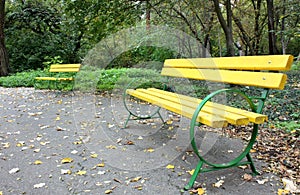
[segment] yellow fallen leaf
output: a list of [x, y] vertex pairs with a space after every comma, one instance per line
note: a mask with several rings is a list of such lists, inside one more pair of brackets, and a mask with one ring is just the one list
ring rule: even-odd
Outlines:
[[75, 145], [83, 144], [82, 143], [82, 141], [77, 141], [72, 143]]
[[200, 195], [201, 195], [205, 194], [205, 190], [202, 188], [198, 188], [197, 190], [197, 194]]
[[58, 115], [55, 120], [58, 121], [60, 120], [60, 117]]
[[16, 145], [17, 147], [21, 147], [25, 145], [25, 143], [23, 142], [18, 142]]
[[3, 193], [4, 192], [0, 191], [0, 195], [3, 195]]
[[251, 149], [250, 151], [251, 153], [255, 153], [257, 151], [255, 149]]
[[112, 145], [110, 145], [105, 147], [108, 149], [116, 149], [116, 146]]
[[132, 179], [131, 178], [130, 182], [135, 182], [139, 181], [142, 177], [136, 177]]
[[98, 154], [94, 153], [95, 154], [91, 154], [91, 158], [97, 158], [98, 156]]
[[64, 158], [61, 160], [61, 162], [62, 164], [69, 163], [73, 162], [73, 159], [68, 157]]
[[1, 144], [3, 145], [3, 148], [9, 148], [10, 147], [10, 143], [8, 142], [6, 143]]
[[147, 152], [151, 153], [155, 151], [153, 148], [149, 148], [144, 151]]
[[139, 186], [134, 186], [134, 188], [138, 190], [142, 190], [143, 188], [142, 187], [144, 186], [140, 185], [137, 185]]
[[106, 189], [105, 194], [109, 194], [112, 193], [112, 190], [107, 190]]
[[279, 189], [278, 190], [278, 195], [288, 195], [289, 194], [289, 190]]
[[171, 120], [167, 120], [166, 123], [167, 124], [169, 125], [173, 123], [173, 121]]
[[165, 167], [168, 169], [174, 169], [175, 167], [176, 166], [170, 164]]
[[174, 128], [175, 127], [172, 126], [168, 127], [168, 130], [173, 130]]
[[189, 171], [186, 171], [191, 175], [193, 175], [195, 170], [196, 169], [193, 169]]
[[83, 170], [84, 171], [79, 171], [75, 174], [78, 175], [85, 175], [87, 172]]
[[100, 163], [95, 166], [99, 167], [104, 167], [106, 165], [104, 163]]
[[37, 159], [34, 163], [34, 165], [39, 165], [43, 163], [42, 161], [38, 160]]

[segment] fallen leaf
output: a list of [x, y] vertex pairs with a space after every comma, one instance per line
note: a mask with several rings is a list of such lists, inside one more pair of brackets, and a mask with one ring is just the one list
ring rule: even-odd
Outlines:
[[246, 181], [251, 181], [253, 177], [252, 176], [252, 175], [246, 173], [243, 175], [243, 179]]
[[23, 141], [21, 141], [16, 144], [17, 147], [21, 147], [25, 145], [25, 142]]
[[195, 170], [196, 169], [192, 169], [192, 170], [186, 172], [189, 173], [191, 175], [193, 175]]
[[99, 167], [104, 167], [106, 165], [104, 163], [100, 163], [95, 166]]
[[69, 175], [73, 172], [71, 170], [67, 169], [61, 169], [61, 173], [62, 175], [69, 174]]
[[37, 165], [39, 165], [43, 163], [42, 161], [38, 160], [37, 160], [32, 164]]
[[105, 171], [100, 171], [96, 174], [103, 175], [107, 172]]
[[213, 184], [213, 188], [214, 187], [218, 188], [222, 186], [224, 182], [224, 180], [219, 180], [219, 181]]
[[170, 164], [165, 167], [168, 169], [174, 169], [175, 167], [176, 166]]
[[46, 184], [44, 183], [38, 183], [40, 184], [35, 184], [34, 187], [35, 189], [44, 187]]
[[128, 141], [127, 140], [126, 145], [134, 145], [134, 142], [132, 141]]
[[142, 177], [136, 177], [132, 179], [131, 178], [130, 182], [135, 182], [139, 181]]
[[109, 123], [108, 128], [111, 128], [115, 126], [114, 124], [110, 124]]
[[71, 150], [71, 154], [77, 154], [79, 152], [77, 150], [73, 150], [72, 152]]
[[113, 180], [119, 183], [122, 183], [121, 180], [120, 180], [116, 178], [113, 179]]
[[151, 153], [155, 151], [153, 148], [149, 148], [144, 151], [147, 152]]
[[197, 190], [197, 194], [200, 195], [201, 195], [205, 194], [205, 190], [202, 188], [198, 188]]
[[278, 189], [278, 195], [288, 195], [289, 193], [289, 191], [287, 190], [282, 189]]
[[91, 153], [91, 158], [97, 158], [98, 156], [98, 154], [94, 153], [92, 155]]
[[286, 178], [283, 178], [282, 181], [285, 187], [284, 190], [286, 190], [292, 193], [300, 193], [300, 188], [299, 190], [293, 181]]
[[61, 160], [61, 162], [62, 164], [69, 163], [73, 162], [73, 159], [68, 157], [64, 158]]
[[58, 115], [55, 120], [58, 121], [60, 120], [60, 117]]
[[106, 189], [105, 194], [109, 194], [112, 193], [112, 190], [107, 190]]
[[268, 179], [263, 179], [261, 180], [256, 180], [258, 184], [262, 185], [265, 184], [266, 181], [267, 183]]
[[168, 120], [167, 119], [166, 124], [170, 125], [174, 122], [172, 120]]
[[57, 131], [65, 131], [66, 129], [67, 128], [63, 128], [58, 126], [56, 128]]
[[3, 148], [9, 148], [10, 147], [10, 143], [8, 142], [6, 143], [2, 143]]
[[76, 141], [72, 143], [75, 145], [83, 144], [82, 143], [82, 141]]
[[108, 149], [116, 149], [117, 147], [113, 145], [110, 145], [105, 147]]
[[134, 188], [138, 190], [142, 190], [142, 188], [143, 190], [142, 185], [137, 185], [139, 186], [134, 186]]
[[13, 174], [19, 172], [21, 170], [18, 168], [14, 168], [10, 170], [9, 173], [9, 174]]
[[78, 171], [76, 174], [76, 175], [80, 175], [81, 176], [86, 174], [87, 172], [88, 171], [80, 170], [82, 171]]

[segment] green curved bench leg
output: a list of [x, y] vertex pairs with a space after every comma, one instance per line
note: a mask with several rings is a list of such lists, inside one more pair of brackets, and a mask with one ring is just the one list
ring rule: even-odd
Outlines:
[[[245, 98], [248, 102], [253, 112], [256, 112], [256, 108], [250, 98], [243, 93], [237, 90], [229, 89], [221, 89], [209, 95], [205, 98], [203, 100], [198, 106], [195, 111], [191, 121], [190, 130], [190, 138], [192, 147], [195, 153], [198, 157], [199, 161], [191, 178], [190, 179], [189, 183], [184, 187], [184, 190], [188, 190], [193, 187], [195, 181], [197, 177], [200, 172], [206, 172], [223, 169], [231, 167], [236, 167], [242, 165], [250, 165], [253, 174], [259, 174], [256, 169], [254, 165], [253, 161], [250, 155], [250, 151], [252, 147], [255, 142], [258, 132], [258, 125], [256, 124], [253, 125], [253, 129], [251, 137], [248, 144], [244, 150], [239, 156], [227, 163], [219, 164], [217, 164], [211, 163], [207, 161], [201, 156], [199, 152], [196, 144], [194, 134], [195, 136], [195, 127], [197, 126], [201, 126], [201, 124], [197, 122], [197, 118], [199, 113], [206, 103], [208, 100], [209, 102], [211, 98], [220, 93], [227, 92], [234, 92], [240, 95]], [[208, 166], [208, 168], [202, 168], [204, 164]], [[248, 161], [243, 161], [243, 160], [246, 156], [247, 160]]]
[[200, 172], [201, 169], [203, 165], [203, 161], [200, 160], [197, 165], [188, 184], [184, 187], [184, 190], [188, 190], [193, 187], [195, 181], [197, 177]]

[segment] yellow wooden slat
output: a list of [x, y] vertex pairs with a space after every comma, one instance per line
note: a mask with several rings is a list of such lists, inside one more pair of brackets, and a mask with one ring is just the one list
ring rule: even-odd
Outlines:
[[56, 69], [59, 68], [80, 68], [81, 66], [81, 64], [54, 64], [50, 66], [50, 70], [52, 68]]
[[[148, 102], [166, 109], [178, 114], [182, 115], [188, 118], [192, 118], [194, 111], [194, 110], [189, 107], [182, 105], [166, 100], [137, 91], [128, 89], [126, 92], [130, 95], [131, 95], [140, 99]], [[213, 127], [223, 127], [227, 126], [227, 121], [217, 116], [212, 115], [202, 112], [198, 115], [197, 121], [210, 126]]]
[[57, 79], [53, 77], [35, 77], [36, 80], [52, 80], [52, 81]]
[[57, 78], [57, 80], [62, 81], [71, 81], [75, 78], [69, 77], [67, 78]]
[[206, 69], [198, 69], [176, 68], [163, 68], [161, 74], [165, 76], [169, 76], [176, 77], [194, 79], [201, 80], [205, 80], [219, 82], [234, 84], [260, 87], [274, 89], [283, 89], [287, 79], [287, 75], [280, 73], [259, 72], [241, 71], [220, 70]]
[[[238, 114], [246, 117], [252, 122], [257, 124], [261, 124], [268, 120], [268, 117], [265, 115], [257, 113], [252, 112], [245, 110], [224, 105], [209, 101], [209, 102], [206, 103], [205, 106], [213, 107], [219, 110], [223, 110], [227, 112]], [[202, 100], [184, 95], [174, 93], [157, 89], [153, 88], [149, 88], [148, 90], [150, 91], [154, 91], [159, 93], [166, 94], [169, 96], [178, 97], [181, 99], [184, 99], [191, 102], [196, 101], [199, 105]]]
[[262, 70], [285, 71], [291, 68], [293, 61], [293, 55], [269, 55], [267, 56], [248, 56], [232, 57], [210, 58], [202, 58], [180, 59], [169, 59], [165, 60], [164, 67], [183, 68], [199, 68], [204, 69], [208, 68], [213, 69], [225, 69], [248, 70]]
[[79, 72], [79, 68], [53, 68], [48, 71], [50, 72]]
[[[236, 125], [246, 125], [249, 123], [249, 119], [246, 117], [235, 113], [224, 111], [226, 110], [215, 108], [217, 107], [204, 106], [201, 111], [210, 114], [217, 115], [222, 118], [226, 119], [228, 123]], [[155, 96], [164, 99], [192, 108], [195, 111], [199, 104], [196, 98], [191, 99], [189, 100], [180, 98], [179, 96], [168, 95], [157, 91], [142, 89], [136, 89], [139, 91], [143, 93]]]

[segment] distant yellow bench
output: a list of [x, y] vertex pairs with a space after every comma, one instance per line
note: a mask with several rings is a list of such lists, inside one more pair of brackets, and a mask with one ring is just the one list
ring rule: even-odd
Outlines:
[[37, 87], [39, 81], [48, 81], [48, 87], [50, 86], [50, 82], [54, 82], [55, 86], [55, 89], [59, 89], [59, 83], [71, 83], [71, 88], [72, 92], [74, 88], [75, 78], [76, 74], [79, 72], [81, 65], [82, 64], [54, 64], [50, 66], [49, 72], [49, 76], [45, 77], [36, 77], [35, 80], [34, 86]]
[[[287, 75], [279, 72], [289, 70], [293, 62], [293, 56], [289, 55], [273, 55], [271, 56], [252, 56], [234, 57], [212, 58], [174, 59], [169, 59], [165, 60], [161, 75], [171, 77], [175, 77], [224, 83], [232, 85], [247, 86], [261, 88], [261, 96], [255, 97], [250, 97], [243, 92], [237, 89], [230, 88], [221, 89], [213, 92], [203, 99], [204, 100], [154, 88], [142, 89], [126, 89], [125, 95], [129, 95], [171, 111], [191, 119], [190, 126], [190, 136], [191, 144], [195, 153], [199, 158], [199, 162], [191, 178], [189, 183], [185, 188], [186, 190], [191, 188], [200, 172], [205, 172], [243, 165], [250, 165], [254, 175], [258, 173], [255, 168], [250, 153], [251, 148], [255, 142], [258, 131], [258, 125], [264, 123], [268, 119], [267, 115], [261, 114], [270, 89], [283, 90], [287, 80]], [[246, 125], [253, 124], [252, 134], [248, 144], [242, 152], [234, 159], [228, 163], [216, 164], [206, 161], [200, 154], [194, 137], [195, 133], [195, 127], [205, 124], [211, 127], [225, 127], [230, 124], [233, 125]], [[212, 98], [221, 93], [232, 93], [236, 95], [241, 96], [248, 102], [253, 111], [249, 111], [221, 104], [212, 102]], [[152, 116], [137, 115], [128, 109], [124, 100], [125, 107], [129, 113], [128, 119], [125, 123], [125, 128], [129, 120], [134, 120], [151, 118]], [[156, 114], [163, 120], [158, 109]]]

